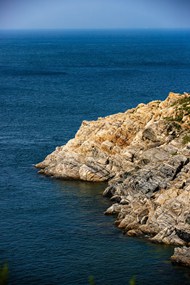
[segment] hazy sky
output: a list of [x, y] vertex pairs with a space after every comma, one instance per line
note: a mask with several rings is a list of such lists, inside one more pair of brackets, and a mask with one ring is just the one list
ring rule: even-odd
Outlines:
[[13, 29], [54, 28], [63, 28], [95, 29], [104, 28], [190, 28], [190, 0], [0, 0], [0, 29]]

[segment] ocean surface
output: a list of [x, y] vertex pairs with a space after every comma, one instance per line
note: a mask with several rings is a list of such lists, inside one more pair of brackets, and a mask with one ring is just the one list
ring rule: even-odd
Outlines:
[[109, 200], [101, 196], [106, 184], [97, 184], [74, 181], [61, 181], [39, 175], [33, 165], [39, 162], [57, 146], [65, 144], [69, 139], [73, 138], [83, 120], [92, 120], [111, 114], [124, 111], [135, 106], [139, 103], [167, 97], [169, 91], [182, 92], [190, 92], [190, 31], [87, 31], [0, 32], [0, 159], [1, 163], [0, 186], [0, 265], [8, 261], [11, 285], [87, 285], [89, 276], [94, 276], [97, 285], [117, 285], [128, 284], [131, 277], [136, 275], [136, 285], [165, 284], [169, 285], [190, 284], [190, 269], [172, 265], [169, 260], [173, 250], [173, 246], [155, 245], [143, 239], [125, 237], [114, 225], [114, 217], [106, 217], [103, 213], [110, 204]]

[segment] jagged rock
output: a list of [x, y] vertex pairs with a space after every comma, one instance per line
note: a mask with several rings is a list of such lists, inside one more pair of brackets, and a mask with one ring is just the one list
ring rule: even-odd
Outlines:
[[184, 241], [188, 243], [189, 241], [190, 243], [190, 233], [184, 231], [179, 229], [175, 229], [177, 236]]
[[118, 214], [121, 210], [121, 205], [120, 205], [117, 203], [114, 204], [105, 211], [105, 214], [108, 215]]
[[[190, 180], [189, 176], [190, 172], [190, 94], [181, 94], [170, 93], [164, 102], [154, 101], [147, 104], [140, 104], [136, 107], [123, 113], [113, 115], [90, 122], [84, 121], [74, 139], [70, 140], [65, 146], [57, 147], [55, 151], [46, 157], [44, 161], [36, 165], [43, 174], [65, 179], [78, 179], [88, 181], [108, 181], [108, 187], [104, 190], [103, 195], [110, 198], [114, 204], [106, 210], [105, 214], [113, 214], [117, 216], [115, 224], [123, 230], [125, 234], [132, 236], [144, 235], [154, 242], [178, 245], [190, 245]], [[183, 264], [190, 264], [190, 256], [189, 249], [183, 248], [183, 250], [177, 249], [173, 255], [178, 257], [171, 260], [181, 260], [185, 251], [185, 260]]]
[[142, 139], [144, 140], [148, 139], [147, 140], [153, 141], [151, 142], [156, 142], [157, 140], [156, 134], [155, 133], [153, 129], [149, 127], [150, 128], [146, 128], [143, 132], [142, 135]]
[[[161, 158], [161, 152], [167, 156], [167, 152], [158, 147], [164, 145], [168, 140], [168, 125], [172, 131], [171, 123], [164, 119], [168, 116], [175, 115], [176, 111], [172, 104], [181, 97], [171, 92], [169, 96], [164, 102], [157, 101], [151, 102], [147, 105], [141, 104], [135, 108], [122, 113], [109, 116], [105, 118], [100, 118], [96, 121], [89, 122], [85, 121], [82, 124], [74, 139], [70, 140], [65, 146], [59, 147], [51, 154], [47, 156], [44, 161], [35, 166], [44, 169], [44, 174], [51, 175], [62, 178], [77, 179], [92, 181], [105, 181], [117, 175], [118, 172], [129, 172], [133, 170], [135, 161], [144, 160], [142, 154], [147, 150], [154, 147], [155, 149], [155, 154], [151, 154], [158, 160], [159, 156], [156, 152], [159, 152]], [[185, 120], [186, 125], [188, 120]], [[188, 95], [181, 95], [184, 97]], [[154, 144], [158, 142], [160, 144]]]
[[190, 248], [183, 246], [185, 247], [179, 247], [174, 249], [174, 253], [171, 257], [171, 259], [172, 263], [177, 264], [178, 264], [190, 267]]
[[118, 195], [114, 195], [116, 196], [112, 196], [110, 200], [113, 202], [120, 203], [121, 203], [121, 197]]
[[104, 196], [110, 198], [113, 196], [114, 196], [115, 193], [117, 189], [115, 186], [116, 185], [112, 185], [108, 187], [104, 190], [103, 195]]

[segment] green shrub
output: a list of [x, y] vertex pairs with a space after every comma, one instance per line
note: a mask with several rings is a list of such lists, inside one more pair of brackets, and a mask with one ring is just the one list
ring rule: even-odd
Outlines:
[[89, 276], [88, 282], [89, 280], [89, 285], [95, 285], [95, 281], [93, 276]]
[[2, 268], [0, 268], [0, 285], [7, 285], [8, 283], [8, 276], [9, 272], [8, 268], [8, 264], [6, 264], [8, 263], [4, 264]]
[[183, 142], [182, 140], [183, 144], [186, 144], [190, 142], [190, 135], [186, 134], [183, 138]]
[[175, 117], [166, 117], [165, 119], [169, 121], [180, 122], [181, 122], [184, 116], [186, 115], [190, 115], [190, 96], [188, 97], [186, 97], [178, 100], [174, 103], [171, 106], [175, 107], [176, 115]]

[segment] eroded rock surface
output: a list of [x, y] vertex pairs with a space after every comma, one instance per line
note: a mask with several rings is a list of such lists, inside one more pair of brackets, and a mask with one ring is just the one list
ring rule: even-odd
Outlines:
[[184, 246], [185, 247], [179, 247], [174, 249], [174, 253], [171, 258], [172, 263], [181, 265], [190, 267], [190, 252], [189, 248]]
[[154, 242], [184, 246], [188, 246], [190, 241], [190, 124], [190, 94], [178, 94], [170, 93], [165, 101], [154, 101], [147, 104], [139, 104], [136, 108], [90, 122], [84, 121], [75, 137], [64, 146], [59, 147], [42, 162], [36, 165], [43, 174], [65, 179], [78, 179], [88, 181], [108, 181], [108, 185], [103, 194], [111, 199], [113, 205], [104, 213], [117, 215], [116, 224], [126, 234], [130, 236], [145, 236]]

